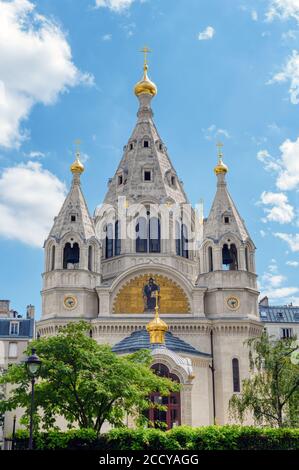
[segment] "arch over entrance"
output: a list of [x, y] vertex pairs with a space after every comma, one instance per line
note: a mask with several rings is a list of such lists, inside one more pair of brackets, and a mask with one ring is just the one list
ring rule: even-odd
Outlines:
[[[167, 396], [162, 396], [157, 392], [153, 392], [150, 396], [150, 401], [157, 405], [161, 405], [166, 408], [164, 411], [155, 407], [148, 410], [147, 417], [151, 427], [166, 429], [170, 429], [181, 424], [181, 397], [180, 390], [176, 392], [172, 392]], [[171, 373], [166, 365], [159, 363], [154, 363], [152, 368], [156, 374], [162, 377], [166, 377], [178, 383], [181, 383], [177, 375]]]

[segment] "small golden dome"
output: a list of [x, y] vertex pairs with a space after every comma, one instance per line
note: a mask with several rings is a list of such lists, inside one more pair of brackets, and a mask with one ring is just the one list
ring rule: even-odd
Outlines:
[[138, 96], [143, 93], [149, 94], [154, 97], [157, 93], [157, 88], [155, 84], [149, 79], [147, 73], [148, 67], [145, 63], [144, 68], [144, 72], [143, 79], [136, 84], [134, 88], [135, 95]]
[[223, 155], [222, 150], [223, 144], [220, 142], [219, 141], [216, 145], [218, 149], [218, 163], [214, 169], [215, 174], [217, 175], [222, 174], [226, 174], [228, 171], [228, 167], [224, 164], [222, 159]]
[[228, 167], [224, 164], [222, 160], [219, 160], [218, 164], [217, 165], [214, 169], [214, 171], [216, 175], [221, 174], [226, 174], [228, 171]]
[[80, 153], [78, 151], [76, 154], [76, 158], [75, 160], [70, 167], [72, 173], [75, 174], [82, 174], [84, 171], [84, 166], [81, 162], [79, 158], [80, 157]]
[[154, 319], [150, 321], [146, 327], [147, 331], [149, 332], [150, 338], [150, 343], [153, 344], [164, 344], [165, 340], [165, 333], [168, 329], [167, 325], [159, 316], [158, 295], [158, 291], [156, 291], [156, 300], [155, 315]]

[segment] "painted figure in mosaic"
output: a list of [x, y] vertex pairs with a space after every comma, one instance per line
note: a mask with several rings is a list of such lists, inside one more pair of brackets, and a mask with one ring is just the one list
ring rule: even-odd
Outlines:
[[160, 292], [160, 286], [155, 283], [153, 278], [149, 278], [148, 283], [144, 286], [143, 291], [144, 307], [144, 311], [153, 311], [155, 307], [156, 303], [156, 291]]

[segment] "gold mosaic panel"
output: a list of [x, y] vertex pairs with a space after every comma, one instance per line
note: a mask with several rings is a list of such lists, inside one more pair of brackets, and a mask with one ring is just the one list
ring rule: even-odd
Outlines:
[[143, 291], [144, 287], [148, 282], [149, 278], [153, 278], [155, 283], [160, 287], [160, 313], [190, 313], [190, 306], [187, 296], [182, 288], [172, 280], [164, 276], [150, 273], [133, 278], [122, 287], [116, 297], [113, 306], [113, 313], [119, 314], [122, 313], [138, 314], [143, 313], [145, 308], [144, 306]]

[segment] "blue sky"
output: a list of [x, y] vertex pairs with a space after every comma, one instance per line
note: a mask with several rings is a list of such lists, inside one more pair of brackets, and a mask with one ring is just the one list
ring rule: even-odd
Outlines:
[[190, 200], [194, 204], [203, 197], [207, 216], [215, 191], [216, 181], [212, 170], [216, 161], [216, 142], [220, 139], [224, 144], [224, 159], [230, 170], [228, 176], [229, 189], [257, 247], [256, 262], [262, 292], [270, 295], [272, 303], [299, 302], [299, 131], [298, 127], [299, 69], [299, 0], [68, 0], [0, 0], [0, 298], [11, 299], [13, 308], [23, 313], [27, 304], [35, 304], [39, 316], [41, 307], [40, 294], [43, 265], [42, 243], [61, 204], [71, 179], [69, 166], [73, 159], [74, 139], [81, 138], [86, 171], [82, 177], [83, 188], [91, 213], [102, 200], [106, 191], [108, 178], [113, 175], [136, 120], [137, 102], [132, 90], [142, 73], [142, 56], [139, 51], [145, 44], [151, 47], [149, 76], [158, 85], [158, 94], [153, 101], [156, 124]]

